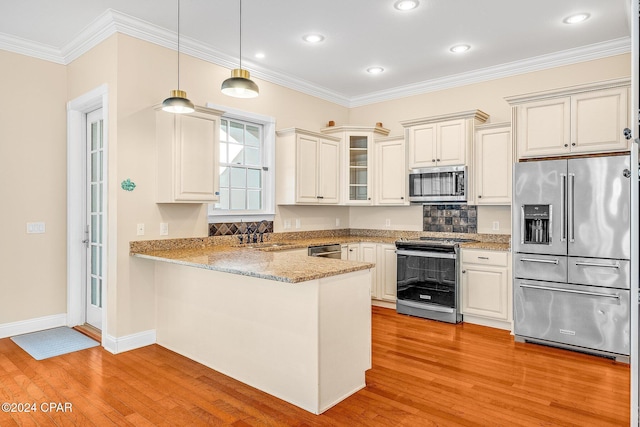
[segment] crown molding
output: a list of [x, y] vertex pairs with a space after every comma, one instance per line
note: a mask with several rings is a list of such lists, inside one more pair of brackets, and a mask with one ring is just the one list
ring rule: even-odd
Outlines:
[[524, 60], [512, 62], [473, 71], [425, 81], [410, 85], [403, 86], [350, 98], [349, 107], [356, 107], [394, 99], [427, 93], [450, 88], [542, 70], [626, 53], [630, 53], [631, 43], [631, 37], [626, 37], [608, 41], [530, 58]]
[[[622, 54], [630, 52], [632, 38], [626, 37], [613, 40], [486, 68], [402, 86], [352, 97], [347, 96], [276, 70], [271, 70], [254, 63], [243, 61], [243, 66], [256, 78], [340, 105], [350, 108], [486, 81], [566, 65]], [[177, 33], [109, 8], [88, 25], [72, 40], [59, 49], [49, 45], [37, 43], [0, 33], [0, 49], [9, 51], [65, 65], [70, 63], [114, 34], [120, 33], [177, 51]], [[188, 37], [181, 37], [180, 52], [229, 69], [237, 68], [238, 58], [226, 54]]]

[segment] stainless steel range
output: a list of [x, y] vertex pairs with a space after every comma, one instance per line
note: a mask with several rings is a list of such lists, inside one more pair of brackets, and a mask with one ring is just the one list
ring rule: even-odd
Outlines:
[[457, 239], [424, 237], [416, 240], [404, 240], [396, 241], [397, 267], [397, 296], [396, 309], [398, 313], [410, 315], [452, 323], [462, 322], [462, 315], [459, 310], [460, 304], [460, 293], [457, 263], [458, 261], [459, 243], [473, 241], [468, 239]]

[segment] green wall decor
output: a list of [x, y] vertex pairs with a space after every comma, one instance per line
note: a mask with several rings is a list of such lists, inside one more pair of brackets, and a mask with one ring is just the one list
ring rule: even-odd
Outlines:
[[122, 181], [121, 186], [122, 189], [128, 191], [132, 191], [135, 189], [136, 185], [134, 182], [132, 182], [128, 177], [126, 180]]

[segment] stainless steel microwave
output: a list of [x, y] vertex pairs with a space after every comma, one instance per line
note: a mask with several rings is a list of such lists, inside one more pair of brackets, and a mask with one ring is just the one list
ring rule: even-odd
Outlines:
[[437, 203], [444, 202], [463, 203], [467, 201], [468, 189], [468, 175], [466, 166], [449, 166], [445, 167], [434, 167], [409, 170], [409, 201], [413, 203]]

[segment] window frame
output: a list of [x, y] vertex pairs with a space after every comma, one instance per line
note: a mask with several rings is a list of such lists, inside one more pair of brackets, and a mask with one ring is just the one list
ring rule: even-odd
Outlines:
[[[214, 203], [208, 203], [208, 223], [231, 222], [249, 219], [255, 221], [264, 220], [273, 220], [275, 215], [275, 118], [268, 116], [229, 107], [208, 102], [206, 106], [217, 110], [224, 111], [222, 119], [236, 120], [256, 124], [262, 126], [263, 144], [261, 151], [262, 157], [262, 166], [267, 169], [263, 171], [263, 181], [262, 185], [263, 203], [263, 209], [259, 210], [250, 210], [238, 211], [214, 209]], [[218, 174], [220, 161], [218, 162]]]

